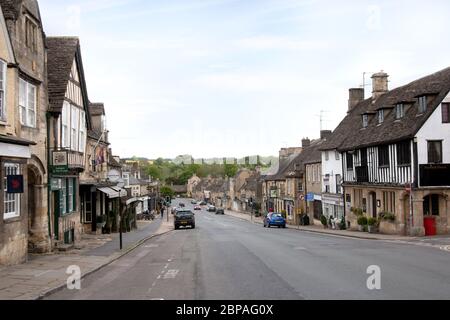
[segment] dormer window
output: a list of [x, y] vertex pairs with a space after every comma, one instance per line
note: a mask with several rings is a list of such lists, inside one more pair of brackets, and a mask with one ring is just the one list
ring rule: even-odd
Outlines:
[[37, 31], [38, 27], [37, 26], [32, 20], [27, 17], [25, 21], [25, 25], [26, 31], [25, 35], [26, 37], [25, 41], [26, 45], [32, 52], [36, 52], [37, 50]]
[[427, 109], [427, 98], [426, 96], [422, 96], [420, 97], [419, 98], [419, 111], [418, 109], [419, 114], [425, 113]]
[[402, 119], [405, 115], [405, 111], [404, 104], [397, 104], [395, 108], [395, 117], [397, 120]]
[[382, 109], [380, 110], [378, 110], [377, 115], [378, 120], [378, 124], [380, 124], [384, 122], [384, 110]]
[[364, 114], [363, 116], [362, 114], [362, 124], [363, 128], [366, 128], [368, 126], [369, 120], [368, 114]]

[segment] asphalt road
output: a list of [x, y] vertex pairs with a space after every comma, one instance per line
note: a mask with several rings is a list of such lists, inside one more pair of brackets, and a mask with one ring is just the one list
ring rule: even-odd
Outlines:
[[[347, 238], [317, 234], [288, 229], [266, 229], [259, 225], [228, 216], [217, 216], [204, 210], [196, 213], [196, 229], [178, 230], [151, 240], [114, 263], [83, 279], [80, 291], [62, 290], [47, 299], [106, 299], [110, 300], [123, 299], [190, 300], [194, 299], [245, 300], [261, 299], [265, 300], [334, 299], [450, 299], [450, 252], [430, 247], [404, 243]], [[372, 265], [380, 266], [381, 274], [381, 290], [371, 290], [367, 289], [367, 268]], [[188, 209], [193, 207], [186, 201]]]

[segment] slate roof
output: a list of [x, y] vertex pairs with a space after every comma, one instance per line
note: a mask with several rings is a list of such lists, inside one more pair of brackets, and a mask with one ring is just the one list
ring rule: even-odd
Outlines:
[[[391, 90], [384, 94], [375, 101], [371, 98], [365, 100], [358, 104], [352, 110], [341, 122], [327, 142], [322, 145], [321, 150], [339, 149], [341, 151], [346, 151], [376, 145], [392, 143], [413, 138], [450, 91], [450, 67], [412, 82], [404, 86]], [[418, 96], [428, 96], [428, 103], [426, 112], [421, 115], [418, 114]], [[405, 103], [405, 116], [400, 120], [396, 120], [394, 106], [398, 103]], [[376, 112], [383, 108], [387, 108], [384, 122], [379, 126], [377, 122]], [[367, 128], [362, 128], [362, 115], [366, 113], [369, 114], [369, 124]]]
[[296, 157], [289, 165], [286, 169], [284, 174], [284, 178], [293, 177], [299, 177], [301, 173], [304, 173], [304, 166], [307, 164], [317, 163], [321, 162], [321, 147], [325, 140], [318, 139], [311, 141], [311, 146], [304, 148], [303, 152]]
[[[0, 0], [0, 5], [2, 9], [5, 19], [9, 19], [16, 20], [20, 14], [20, 10], [21, 4], [25, 1], [21, 0]], [[27, 1], [27, 10], [41, 23], [41, 19], [39, 7], [37, 0], [30, 0], [32, 1]]]
[[[62, 111], [62, 107], [74, 59], [76, 59], [79, 70], [80, 80], [80, 85], [82, 89], [83, 98], [86, 105], [86, 111], [89, 113], [87, 92], [81, 55], [80, 43], [78, 37], [47, 37], [46, 42], [48, 49], [48, 90], [50, 106], [49, 105], [50, 112], [60, 113]], [[87, 120], [90, 126], [90, 118], [88, 115]]]
[[110, 156], [109, 159], [108, 165], [111, 167], [116, 168], [121, 168], [122, 166], [113, 158], [115, 157]]
[[[294, 160], [301, 155], [301, 153], [299, 154], [293, 154], [285, 158], [280, 159], [278, 168], [278, 172], [272, 175], [266, 175], [264, 178], [265, 181], [278, 181], [285, 180], [285, 174], [290, 166], [291, 166]], [[303, 149], [302, 154], [304, 151]]]

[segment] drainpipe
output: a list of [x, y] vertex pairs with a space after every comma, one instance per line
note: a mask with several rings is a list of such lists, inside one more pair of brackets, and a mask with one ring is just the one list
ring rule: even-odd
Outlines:
[[50, 160], [51, 156], [50, 147], [50, 122], [51, 116], [49, 112], [46, 112], [47, 132], [47, 204], [48, 226], [48, 232], [50, 239], [52, 242], [51, 223], [51, 171], [51, 167]]

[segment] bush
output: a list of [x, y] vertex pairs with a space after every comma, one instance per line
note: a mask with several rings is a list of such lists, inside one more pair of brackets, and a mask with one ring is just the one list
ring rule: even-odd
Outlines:
[[326, 227], [328, 225], [328, 221], [326, 217], [323, 215], [321, 215], [320, 220], [323, 226]]
[[339, 224], [340, 231], [341, 230], [346, 230], [347, 226], [346, 225], [346, 221], [344, 217], [343, 216]]
[[371, 217], [367, 220], [367, 224], [370, 226], [376, 226], [378, 224], [378, 220], [375, 218]]
[[394, 222], [396, 218], [395, 215], [395, 214], [388, 212], [383, 212], [380, 214], [380, 218], [385, 221]]
[[363, 216], [360, 216], [357, 220], [358, 225], [363, 226], [367, 226], [368, 222], [368, 221], [367, 217]]

